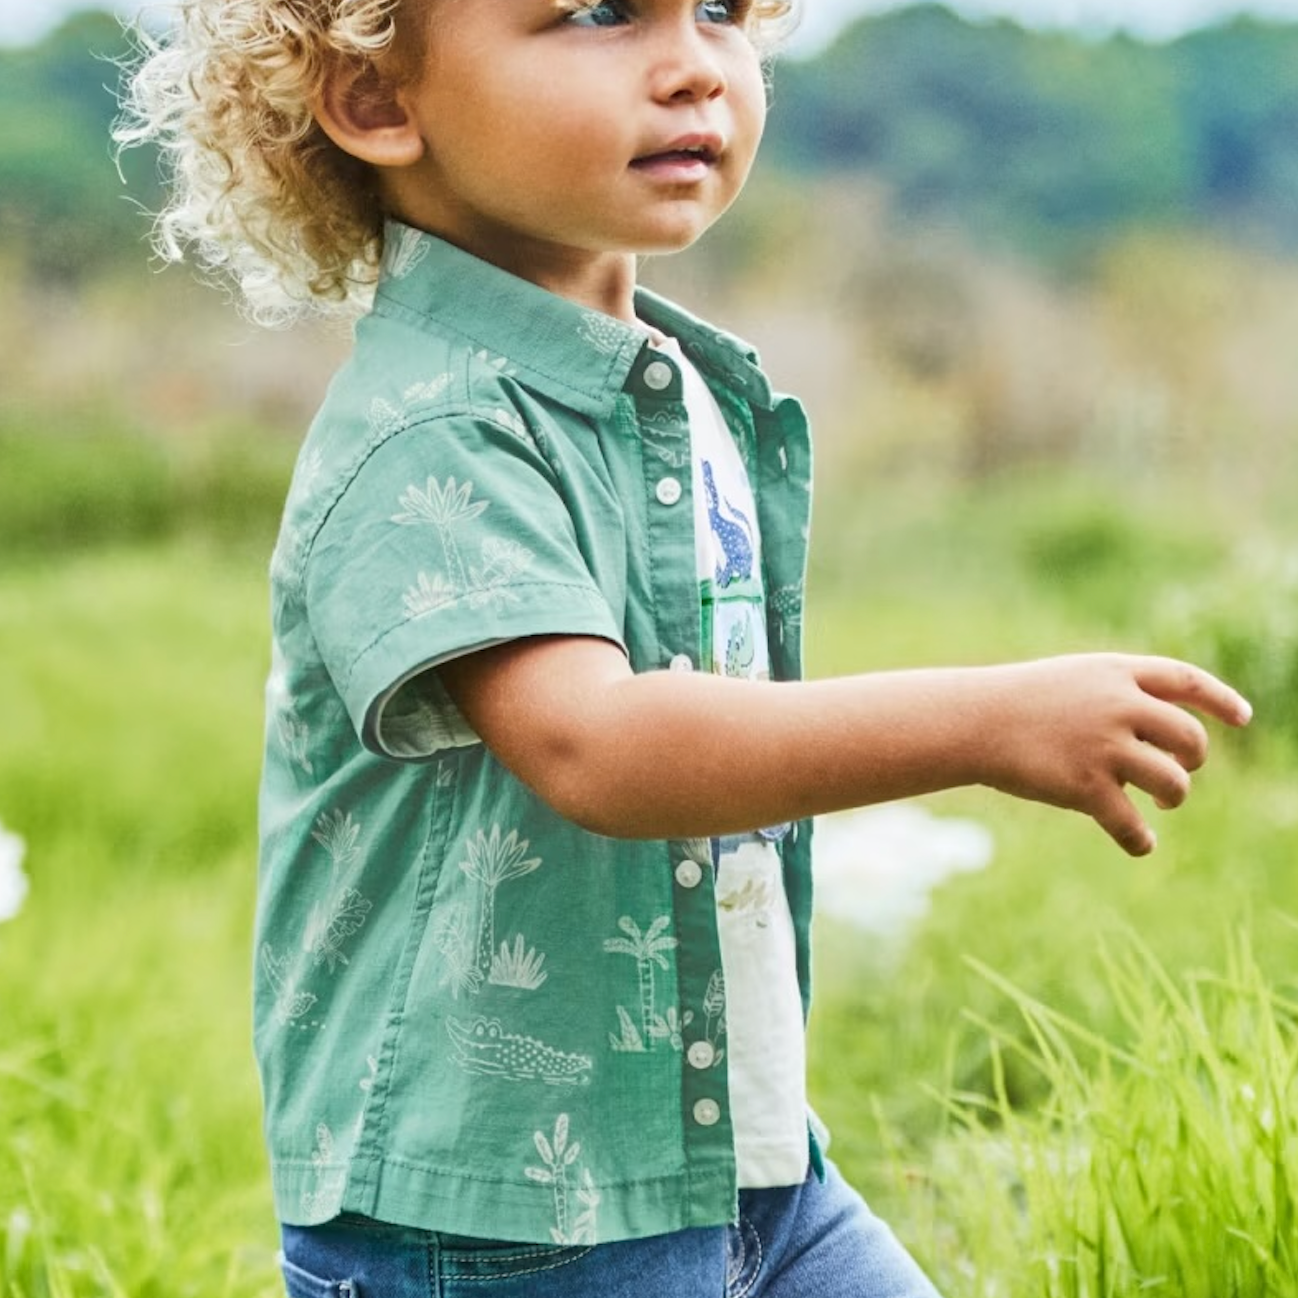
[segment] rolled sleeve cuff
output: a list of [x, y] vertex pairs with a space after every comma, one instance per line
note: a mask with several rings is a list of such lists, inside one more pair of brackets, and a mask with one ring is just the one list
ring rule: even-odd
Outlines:
[[596, 587], [543, 582], [510, 585], [507, 597], [496, 596], [488, 605], [474, 608], [466, 598], [395, 626], [364, 649], [354, 662], [342, 690], [352, 721], [366, 746], [376, 754], [400, 760], [427, 760], [442, 751], [481, 742], [446, 692], [434, 668], [469, 653], [522, 638], [549, 635], [589, 636], [609, 640], [626, 653], [624, 640], [606, 600]]

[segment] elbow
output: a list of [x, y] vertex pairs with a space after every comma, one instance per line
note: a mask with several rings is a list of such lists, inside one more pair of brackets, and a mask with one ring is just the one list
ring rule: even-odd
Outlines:
[[628, 839], [647, 837], [643, 823], [644, 800], [623, 790], [615, 755], [571, 730], [549, 736], [548, 741], [522, 759], [516, 754], [510, 768], [554, 813], [583, 830], [605, 838]]
[[533, 789], [556, 814], [590, 834], [613, 839], [636, 839], [650, 836], [633, 806], [628, 807], [615, 791], [606, 771], [595, 765], [555, 763]]

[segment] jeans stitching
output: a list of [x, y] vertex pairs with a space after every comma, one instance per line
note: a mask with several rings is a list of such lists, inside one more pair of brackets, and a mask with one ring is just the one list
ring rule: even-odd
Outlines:
[[[591, 1247], [585, 1247], [573, 1253], [554, 1260], [548, 1264], [519, 1271], [513, 1271], [505, 1275], [456, 1276], [443, 1278], [456, 1284], [473, 1283], [498, 1283], [559, 1268], [574, 1263], [593, 1251]], [[529, 1257], [539, 1257], [544, 1255], [535, 1252], [528, 1254], [520, 1254], [513, 1258], [503, 1258], [491, 1259], [495, 1261], [525, 1260]]]
[[[532, 1259], [555, 1255], [555, 1246], [541, 1245], [523, 1252], [502, 1255], [488, 1254], [473, 1250], [442, 1250], [442, 1256], [453, 1261], [461, 1261], [467, 1258], [475, 1260], [486, 1257], [492, 1262], [507, 1262]], [[568, 1251], [565, 1247], [564, 1252]]]
[[[741, 1290], [728, 1294], [728, 1298], [744, 1298], [752, 1292], [760, 1276], [763, 1257], [762, 1245], [760, 1234], [747, 1218], [740, 1214], [739, 1219], [739, 1226], [741, 1245], [743, 1241], [743, 1230], [745, 1226], [751, 1231], [756, 1247], [756, 1262], [750, 1279]], [[747, 1251], [745, 1247], [745, 1263], [747, 1260]]]

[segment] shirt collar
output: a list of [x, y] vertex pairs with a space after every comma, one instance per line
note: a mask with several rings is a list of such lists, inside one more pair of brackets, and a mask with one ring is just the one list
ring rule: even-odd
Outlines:
[[[507, 362], [510, 373], [522, 384], [589, 416], [607, 416], [619, 394], [643, 368], [649, 341], [641, 329], [572, 302], [506, 272], [441, 239], [391, 221], [385, 231], [385, 249], [374, 307], [375, 314], [398, 316], [410, 323], [460, 335], [471, 348]], [[636, 291], [636, 313], [643, 321], [678, 339], [686, 355], [698, 367], [757, 406], [770, 409], [774, 399], [754, 349], [740, 339], [712, 327], [642, 287]]]

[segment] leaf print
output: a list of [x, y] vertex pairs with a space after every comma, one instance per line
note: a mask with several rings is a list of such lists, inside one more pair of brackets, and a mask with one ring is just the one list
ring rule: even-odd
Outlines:
[[474, 839], [467, 844], [467, 860], [460, 862], [461, 870], [481, 885], [477, 969], [482, 977], [489, 975], [495, 950], [495, 922], [496, 890], [503, 883], [530, 873], [543, 864], [540, 857], [528, 857], [529, 840], [519, 838], [516, 829], [502, 837], [499, 824], [494, 824], [489, 834], [478, 831]]
[[613, 355], [619, 351], [627, 336], [626, 326], [620, 326], [610, 317], [600, 312], [586, 312], [578, 329], [578, 337], [604, 355]]
[[382, 436], [401, 431], [407, 423], [406, 411], [382, 397], [375, 397], [371, 402], [367, 419], [368, 425], [372, 436]]
[[334, 1159], [334, 1142], [332, 1132], [328, 1126], [322, 1123], [317, 1126], [316, 1133], [316, 1147], [311, 1156], [311, 1163], [319, 1171]]
[[[718, 969], [711, 975], [704, 997], [702, 1006], [705, 1017], [705, 1036], [715, 1047], [720, 1037], [726, 1033], [725, 1011], [726, 1001], [724, 976], [722, 970]], [[717, 1060], [722, 1056], [718, 1051]]]
[[498, 604], [519, 603], [519, 597], [508, 587], [508, 583], [531, 565], [534, 553], [522, 545], [507, 538], [491, 537], [484, 542], [482, 549], [482, 567], [470, 569], [469, 607], [477, 608], [493, 602]]
[[434, 574], [431, 578], [422, 570], [417, 573], [416, 584], [403, 593], [403, 605], [408, 618], [415, 618], [456, 603], [458, 593], [447, 578], [441, 573]]
[[310, 731], [308, 726], [290, 707], [278, 713], [275, 720], [276, 735], [285, 754], [293, 764], [300, 766], [308, 776], [315, 774], [309, 753], [310, 743]]
[[356, 863], [359, 857], [359, 845], [360, 827], [349, 814], [336, 810], [329, 813], [322, 813], [317, 819], [312, 838], [325, 848], [331, 859], [333, 870], [337, 873]]
[[594, 1245], [596, 1241], [596, 1218], [601, 1196], [594, 1183], [588, 1168], [584, 1167], [576, 1197], [584, 1209], [573, 1221], [569, 1239], [556, 1243], [587, 1244]]
[[692, 1011], [686, 1010], [682, 1015], [675, 1006], [670, 1006], [663, 1015], [656, 1016], [651, 1028], [651, 1035], [656, 1039], [666, 1039], [673, 1050], [680, 1051], [684, 1048], [683, 1031], [692, 1023], [694, 1016]]
[[281, 1026], [287, 1026], [306, 1015], [317, 1002], [317, 997], [310, 992], [298, 990], [289, 977], [289, 957], [276, 955], [268, 943], [263, 943], [259, 953], [260, 961], [265, 977], [275, 994], [274, 1014]]
[[507, 357], [492, 354], [484, 349], [480, 349], [472, 353], [472, 359], [502, 374], [512, 374]]
[[392, 278], [400, 280], [408, 277], [420, 264], [429, 253], [431, 245], [428, 239], [419, 231], [409, 227], [400, 227], [393, 237], [388, 237], [384, 251], [384, 263], [386, 271]]
[[452, 373], [444, 372], [427, 381], [413, 384], [404, 391], [402, 395], [404, 403], [409, 407], [419, 403], [433, 401], [443, 393], [450, 384], [453, 378]]
[[516, 987], [525, 990], [535, 990], [543, 984], [549, 975], [542, 968], [546, 957], [529, 948], [525, 949], [524, 935], [517, 934], [512, 951], [507, 942], [502, 943], [499, 952], [493, 956], [488, 982], [496, 985]]
[[710, 977], [702, 1004], [703, 1010], [709, 1020], [723, 1014], [725, 1009], [725, 984], [723, 971], [718, 968]]
[[710, 840], [703, 838], [694, 838], [681, 841], [681, 849], [685, 858], [701, 866], [710, 867], [712, 863], [712, 856]]
[[366, 1062], [368, 1071], [367, 1076], [360, 1081], [358, 1085], [360, 1090], [367, 1094], [372, 1091], [378, 1072], [378, 1061], [376, 1057], [367, 1055]]
[[760, 917], [769, 914], [773, 899], [767, 881], [750, 877], [745, 879], [741, 887], [718, 897], [717, 904], [719, 909], [729, 912], [753, 912], [759, 916], [758, 922], [760, 926], [766, 926]]
[[382, 397], [376, 397], [371, 403], [368, 415], [368, 422], [372, 435], [383, 436], [401, 431], [410, 425], [415, 409], [435, 400], [451, 383], [453, 374], [444, 373], [424, 382], [418, 382], [411, 385], [402, 392], [400, 406]]
[[335, 972], [337, 965], [349, 963], [342, 949], [343, 942], [362, 928], [373, 904], [353, 888], [348, 887], [337, 894], [328, 905], [319, 902], [313, 907], [304, 938], [304, 948], [312, 955], [316, 965], [327, 963], [331, 974]]
[[619, 1004], [616, 1008], [621, 1031], [620, 1035], [610, 1032], [608, 1038], [611, 1049], [619, 1053], [643, 1053], [646, 1048], [640, 1032], [625, 1007]]
[[529, 445], [535, 444], [525, 420], [517, 411], [503, 407], [499, 407], [491, 413], [491, 419], [499, 426], [511, 433], [519, 440]]
[[435, 947], [445, 958], [439, 985], [451, 987], [453, 998], [458, 998], [460, 992], [475, 993], [482, 983], [482, 975], [477, 968], [475, 934], [470, 929], [463, 907], [456, 905], [438, 919], [432, 934]]
[[331, 1216], [336, 1210], [344, 1185], [344, 1170], [336, 1164], [335, 1142], [331, 1129], [321, 1122], [316, 1129], [316, 1146], [311, 1155], [311, 1163], [315, 1170], [316, 1182], [314, 1189], [304, 1189], [302, 1195], [303, 1208], [309, 1216]]
[[481, 578], [485, 585], [510, 579], [528, 568], [534, 559], [534, 552], [519, 543], [505, 537], [490, 537], [483, 543]]

